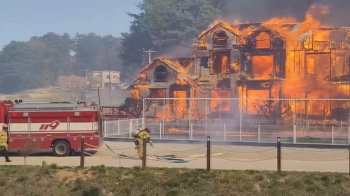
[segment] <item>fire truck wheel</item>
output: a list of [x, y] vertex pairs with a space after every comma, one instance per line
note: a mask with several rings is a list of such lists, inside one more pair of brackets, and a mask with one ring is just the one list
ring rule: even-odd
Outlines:
[[71, 150], [69, 143], [63, 140], [57, 140], [59, 141], [55, 141], [53, 145], [53, 153], [57, 156], [62, 156], [60, 157], [67, 156], [70, 154]]

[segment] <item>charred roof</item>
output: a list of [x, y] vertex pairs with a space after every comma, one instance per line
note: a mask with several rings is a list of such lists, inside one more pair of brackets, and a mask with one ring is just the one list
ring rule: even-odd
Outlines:
[[237, 26], [239, 30], [243, 30], [249, 28], [256, 27], [260, 27], [262, 23], [258, 23], [259, 22], [255, 23], [244, 23], [236, 25], [230, 25], [234, 28], [237, 28]]
[[195, 58], [166, 58], [170, 61], [176, 63], [176, 62], [180, 64], [182, 67], [186, 68], [193, 64], [195, 60]]

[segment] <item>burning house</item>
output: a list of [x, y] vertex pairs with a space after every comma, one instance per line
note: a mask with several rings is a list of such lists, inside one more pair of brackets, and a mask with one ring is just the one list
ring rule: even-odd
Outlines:
[[[281, 82], [285, 77], [286, 73], [285, 50], [285, 39], [275, 31], [261, 25], [261, 23], [243, 24], [234, 26], [223, 22], [218, 22], [213, 27], [199, 36], [193, 45], [194, 49], [196, 50], [197, 64], [200, 86], [210, 86], [209, 93], [207, 89], [203, 90], [199, 97], [224, 98], [249, 98], [249, 91], [258, 98], [281, 98]], [[248, 99], [241, 99], [240, 103], [230, 104], [224, 104], [228, 111], [239, 107], [253, 113], [247, 105], [252, 105]], [[216, 102], [214, 99], [210, 102]]]
[[[130, 89], [134, 97], [167, 98], [238, 98], [239, 101], [209, 99], [210, 103], [197, 102], [192, 104], [196, 108], [195, 115], [204, 116], [209, 103], [209, 112], [232, 113], [236, 112], [238, 108], [246, 113], [252, 114], [281, 116], [291, 110], [300, 116], [324, 118], [334, 115], [334, 111], [341, 111], [347, 119], [350, 106], [350, 101], [329, 102], [325, 101], [278, 101], [278, 99], [314, 99], [349, 98], [350, 92], [350, 28], [336, 28], [324, 27], [308, 14], [306, 20], [300, 24], [292, 19], [274, 19], [260, 23], [238, 24], [231, 25], [222, 21], [218, 21], [208, 29], [200, 34], [191, 47], [195, 52], [195, 58], [173, 59], [157, 59], [147, 66], [133, 83]], [[188, 100], [180, 104], [182, 108], [188, 109]], [[273, 99], [277, 101], [261, 101], [265, 98]]]
[[178, 110], [178, 112], [182, 112], [188, 108], [188, 101], [184, 100], [175, 101], [175, 104], [171, 101], [165, 99], [168, 98], [187, 98], [194, 97], [198, 86], [194, 81], [197, 77], [194, 72], [194, 58], [170, 58], [166, 59], [162, 58], [158, 58], [153, 61], [142, 70], [137, 78], [133, 81], [132, 85], [128, 88], [134, 98], [144, 97], [145, 98], [155, 98], [157, 99], [164, 98], [164, 100], [156, 100], [152, 103], [161, 107], [156, 107], [151, 111], [149, 115], [153, 116], [157, 115], [157, 109], [162, 109], [165, 103], [172, 103], [173, 107], [171, 108], [174, 110]]

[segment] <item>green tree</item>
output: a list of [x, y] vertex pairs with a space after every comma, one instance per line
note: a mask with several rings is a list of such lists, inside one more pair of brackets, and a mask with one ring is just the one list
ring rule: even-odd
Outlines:
[[118, 56], [121, 45], [120, 38], [114, 37], [110, 35], [106, 36], [100, 36], [92, 33], [88, 34], [78, 34], [72, 38], [68, 33], [61, 35], [50, 32], [42, 36], [35, 36], [26, 42], [12, 42], [5, 46], [0, 53], [0, 93], [12, 93], [26, 89], [38, 88], [56, 85], [58, 76], [65, 76], [73, 74], [79, 75], [83, 75], [85, 69], [90, 71], [107, 69], [116, 70], [121, 70], [120, 64], [120, 60]]
[[1, 92], [11, 93], [31, 87], [31, 83], [26, 83], [27, 79], [34, 74], [35, 70], [28, 69], [34, 65], [34, 61], [31, 59], [29, 57], [28, 51], [25, 50], [26, 43], [22, 42], [17, 42], [13, 41], [4, 47], [0, 57], [0, 74], [1, 72], [0, 78]]
[[160, 55], [171, 51], [174, 46], [184, 46], [189, 47], [197, 36], [211, 24], [217, 18], [223, 13], [228, 0], [145, 0], [137, 6], [141, 13], [139, 14], [129, 14], [133, 19], [130, 28], [130, 32], [122, 34], [122, 45], [120, 57], [126, 70], [135, 70], [135, 67], [141, 68], [145, 65], [142, 62], [142, 49], [155, 49]]
[[88, 34], [77, 34], [74, 38], [75, 63], [74, 68], [74, 73], [81, 75], [84, 73], [83, 70], [87, 70], [91, 71], [96, 70], [109, 70], [109, 69], [117, 71], [121, 69], [120, 66], [120, 61], [118, 57], [120, 46], [120, 39], [110, 35], [106, 36], [100, 36], [93, 33]]
[[39, 39], [47, 45], [47, 49], [44, 52], [45, 57], [48, 64], [47, 65], [45, 71], [47, 73], [46, 77], [53, 78], [49, 80], [51, 85], [55, 84], [57, 77], [63, 75], [67, 75], [71, 73], [72, 73], [71, 67], [70, 54], [71, 48], [72, 50], [73, 43], [69, 34], [66, 33], [62, 35], [60, 35], [50, 32], [39, 38]]
[[[150, 49], [154, 47], [153, 42], [150, 36], [148, 31], [144, 25], [143, 19], [144, 17], [144, 13], [136, 14], [130, 14], [129, 12], [129, 16], [134, 19], [133, 20], [130, 27], [130, 32], [122, 33], [121, 43], [121, 47], [119, 55], [123, 65], [123, 71], [122, 80], [131, 79], [127, 76], [135, 77], [135, 70], [141, 69], [145, 65], [141, 62], [143, 62], [143, 49]], [[139, 4], [139, 9], [141, 9], [140, 6]]]

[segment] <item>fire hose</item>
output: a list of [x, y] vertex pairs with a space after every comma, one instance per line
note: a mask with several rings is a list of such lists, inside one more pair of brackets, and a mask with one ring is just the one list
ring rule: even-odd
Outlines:
[[[170, 155], [160, 156], [153, 155], [157, 158], [156, 159], [160, 161], [164, 161], [172, 163], [185, 163], [190, 162], [183, 159], [178, 158], [174, 155]], [[127, 155], [121, 154], [119, 154], [113, 151], [108, 145], [104, 143], [105, 145], [112, 153], [117, 155], [122, 158], [129, 159], [138, 160], [139, 158], [132, 157]]]

